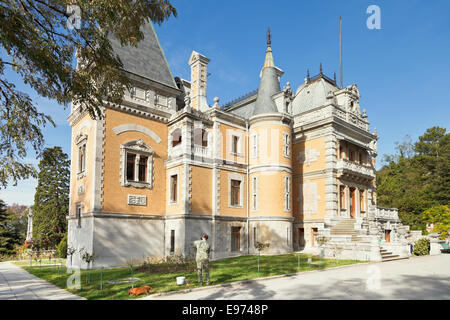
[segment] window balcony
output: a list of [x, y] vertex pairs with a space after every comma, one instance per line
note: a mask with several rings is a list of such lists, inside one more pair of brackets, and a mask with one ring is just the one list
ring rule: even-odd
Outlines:
[[365, 182], [369, 182], [375, 179], [375, 173], [371, 166], [362, 165], [358, 163], [344, 159], [338, 159], [336, 169], [337, 169], [339, 178], [344, 178], [350, 180]]

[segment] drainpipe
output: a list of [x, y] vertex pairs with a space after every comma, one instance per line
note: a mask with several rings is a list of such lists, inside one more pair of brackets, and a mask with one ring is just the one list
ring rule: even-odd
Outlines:
[[246, 223], [247, 245], [247, 255], [249, 255], [249, 135], [248, 131], [249, 129], [248, 120], [246, 120], [246, 165], [247, 163], [246, 172], [246, 185], [247, 189], [246, 204], [246, 213], [247, 219]]

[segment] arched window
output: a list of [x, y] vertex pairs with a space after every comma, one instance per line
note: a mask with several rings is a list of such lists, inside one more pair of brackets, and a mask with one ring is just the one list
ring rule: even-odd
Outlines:
[[208, 145], [208, 131], [204, 129], [196, 128], [198, 129], [194, 129], [194, 144], [196, 145], [200, 145], [203, 147], [207, 147]]
[[182, 134], [181, 129], [177, 128], [172, 134], [172, 147], [174, 147], [181, 144], [182, 140]]

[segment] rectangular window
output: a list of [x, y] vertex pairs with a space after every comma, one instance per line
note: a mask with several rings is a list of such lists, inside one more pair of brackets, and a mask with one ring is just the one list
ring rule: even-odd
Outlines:
[[257, 177], [253, 177], [252, 181], [252, 208], [253, 210], [257, 210]]
[[170, 198], [171, 202], [177, 202], [177, 175], [172, 175], [170, 180], [171, 186], [171, 194]]
[[289, 157], [290, 155], [290, 135], [286, 133], [284, 133], [284, 155], [285, 157]]
[[174, 253], [175, 243], [175, 230], [171, 230], [170, 241], [170, 253], [172, 254]]
[[354, 159], [353, 150], [349, 150], [349, 161], [354, 161]]
[[85, 171], [86, 163], [85, 164], [86, 154], [86, 144], [84, 144], [79, 147], [79, 165], [78, 169], [79, 173], [81, 173]]
[[256, 134], [255, 133], [252, 137], [252, 156], [253, 158], [257, 158], [258, 156], [258, 135]]
[[285, 178], [285, 209], [286, 211], [290, 211], [290, 178], [291, 177], [287, 176]]
[[127, 179], [129, 181], [134, 181], [135, 179], [135, 162], [136, 156], [135, 154], [127, 153], [127, 161], [126, 165]]
[[141, 156], [139, 159], [139, 166], [138, 171], [139, 169], [138, 176], [138, 181], [141, 182], [147, 182], [147, 167], [148, 157]]
[[240, 227], [232, 227], [231, 234], [231, 251], [234, 252], [239, 252], [240, 250]]
[[362, 153], [359, 153], [359, 164], [362, 165], [363, 164], [363, 160]]
[[237, 180], [231, 180], [231, 205], [234, 206], [239, 206], [240, 204], [240, 185], [241, 181]]
[[233, 134], [232, 139], [232, 153], [238, 153], [239, 136], [238, 138], [238, 136], [234, 136]]
[[82, 209], [81, 204], [76, 204], [75, 213], [75, 214], [77, 221], [77, 226], [80, 227], [81, 227], [81, 214]]

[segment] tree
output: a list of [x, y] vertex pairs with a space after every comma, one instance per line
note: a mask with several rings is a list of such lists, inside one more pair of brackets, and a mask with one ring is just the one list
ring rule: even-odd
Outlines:
[[447, 237], [450, 230], [450, 206], [439, 205], [441, 206], [435, 206], [423, 212], [423, 217], [426, 222], [434, 225], [433, 232], [439, 233], [441, 239], [445, 239]]
[[8, 218], [7, 210], [4, 201], [0, 199], [0, 257], [5, 255], [9, 255], [11, 253], [13, 246], [13, 239], [11, 235], [7, 226]]
[[28, 206], [22, 205], [15, 203], [11, 204], [13, 205], [7, 207], [7, 212], [8, 218], [7, 227], [12, 237], [14, 246], [18, 246], [23, 245], [26, 238], [27, 226], [28, 221], [27, 217], [27, 213]]
[[66, 216], [68, 215], [69, 197], [69, 162], [67, 154], [63, 153], [61, 147], [53, 147], [44, 150], [39, 166], [38, 185], [36, 189], [34, 206], [33, 207], [33, 246], [46, 249], [55, 248], [59, 244], [66, 233], [67, 229], [67, 225]]
[[[177, 16], [176, 9], [166, 0], [69, 0], [0, 0], [0, 44], [7, 55], [0, 56], [0, 187], [5, 187], [11, 179], [15, 185], [18, 180], [37, 176], [37, 171], [32, 165], [22, 163], [27, 155], [27, 147], [31, 146], [37, 155], [41, 154], [45, 142], [41, 129], [48, 124], [54, 125], [51, 117], [39, 111], [29, 95], [17, 89], [4, 72], [12, 70], [22, 77], [24, 83], [32, 88], [38, 95], [56, 101], [66, 107], [70, 102], [89, 112], [93, 118], [101, 116], [100, 108], [105, 100], [120, 104], [126, 88], [130, 88], [129, 80], [121, 70], [123, 65], [118, 56], [113, 52], [108, 37], [113, 34], [124, 45], [136, 45], [144, 37], [139, 27], [150, 20], [160, 24], [172, 16]], [[74, 63], [74, 52], [80, 63]]]
[[423, 212], [435, 206], [450, 204], [450, 133], [446, 133], [446, 128], [434, 127], [427, 130], [414, 144], [406, 137], [403, 143], [397, 143], [396, 155], [385, 156], [386, 164], [377, 173], [377, 192], [379, 205], [386, 207], [395, 207], [399, 209], [399, 216], [403, 223], [409, 225], [413, 228], [426, 231], [426, 222]]

